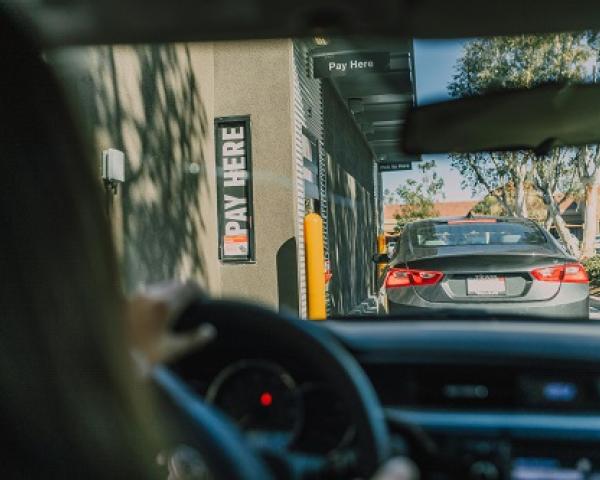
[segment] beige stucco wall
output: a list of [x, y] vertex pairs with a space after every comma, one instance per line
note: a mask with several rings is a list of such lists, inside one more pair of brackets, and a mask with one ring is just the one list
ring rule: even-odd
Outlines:
[[82, 115], [90, 125], [96, 144], [94, 152], [100, 160], [101, 151], [108, 148], [122, 149], [126, 153], [127, 173], [126, 182], [117, 195], [113, 215], [116, 241], [121, 254], [126, 286], [131, 291], [145, 284], [172, 278], [193, 278], [213, 294], [218, 294], [221, 288], [220, 269], [217, 254], [216, 185], [213, 131], [214, 105], [214, 57], [213, 44], [187, 45], [96, 47], [69, 52], [70, 60], [78, 68], [72, 79], [82, 106]]
[[[66, 55], [74, 67], [70, 81], [76, 92], [72, 92], [96, 142], [95, 153], [100, 161], [101, 150], [114, 147], [126, 153], [127, 179], [115, 200], [113, 216], [117, 243], [122, 256], [127, 288], [131, 290], [145, 284], [169, 278], [194, 278], [214, 296], [244, 299], [278, 308], [284, 295], [286, 306], [297, 302], [297, 268], [295, 264], [295, 196], [292, 44], [290, 40], [224, 42], [186, 45], [97, 47], [79, 49]], [[251, 120], [256, 260], [254, 264], [222, 264], [218, 257], [217, 179], [213, 120], [219, 117], [249, 115]], [[201, 168], [196, 176], [188, 171], [192, 162]]]
[[[293, 115], [292, 46], [291, 40], [267, 40], [263, 41], [225, 42], [215, 44], [215, 117], [249, 115], [251, 120], [256, 264], [226, 264], [221, 267], [222, 294], [227, 297], [236, 297], [277, 307], [281, 290], [286, 288], [280, 272], [278, 279], [278, 254], [283, 245], [295, 238], [295, 199], [294, 144]], [[290, 285], [296, 283], [296, 273], [289, 269]]]

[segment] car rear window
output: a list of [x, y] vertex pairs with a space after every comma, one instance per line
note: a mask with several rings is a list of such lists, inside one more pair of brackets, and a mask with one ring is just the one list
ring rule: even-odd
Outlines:
[[522, 223], [490, 222], [457, 221], [445, 223], [424, 223], [414, 227], [411, 232], [411, 243], [417, 247], [441, 247], [471, 245], [515, 245], [522, 244], [531, 245], [547, 243], [547, 241], [541, 230], [533, 224]]

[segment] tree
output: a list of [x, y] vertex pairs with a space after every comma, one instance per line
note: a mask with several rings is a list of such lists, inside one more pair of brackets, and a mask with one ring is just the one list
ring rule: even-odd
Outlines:
[[383, 193], [383, 203], [386, 205], [391, 205], [397, 203], [399, 200], [395, 191], [392, 191], [388, 189], [385, 189]]
[[487, 215], [500, 216], [507, 215], [507, 213], [499, 203], [496, 197], [488, 195], [479, 203], [471, 210], [473, 214], [482, 215]]
[[562, 148], [556, 148], [547, 156], [534, 157], [534, 167], [532, 171], [532, 177], [533, 185], [540, 194], [547, 209], [547, 216], [544, 224], [547, 229], [554, 225], [561, 239], [571, 253], [577, 257], [582, 256], [578, 241], [570, 232], [560, 212], [561, 203], [576, 195], [579, 189], [576, 172], [573, 167], [574, 161], [572, 149]]
[[387, 199], [392, 200], [401, 205], [401, 213], [396, 215], [396, 219], [397, 223], [395, 229], [397, 233], [401, 232], [406, 224], [418, 219], [434, 217], [438, 214], [435, 209], [435, 201], [438, 195], [444, 196], [442, 192], [444, 185], [444, 181], [435, 170], [436, 164], [434, 160], [421, 163], [418, 168], [423, 176], [418, 180], [412, 179], [408, 179], [393, 192], [387, 191]]
[[493, 197], [502, 208], [505, 214], [523, 217], [528, 217], [525, 186], [529, 164], [529, 158], [518, 152], [501, 153], [488, 152], [470, 154], [451, 154], [452, 166], [462, 174], [462, 187], [471, 189], [474, 195], [482, 194]]
[[[587, 75], [588, 62], [593, 58], [594, 50], [588, 34], [561, 33], [548, 35], [492, 38], [474, 40], [467, 43], [462, 56], [457, 63], [456, 72], [448, 88], [451, 96], [458, 97], [478, 95], [501, 89], [528, 88], [550, 82], [567, 82], [583, 80]], [[571, 179], [573, 169], [582, 162], [577, 150], [571, 150], [571, 154], [563, 149], [554, 149], [549, 156], [539, 160], [532, 152], [499, 152], [451, 155], [453, 165], [464, 175], [463, 187], [494, 197], [507, 213], [528, 218], [526, 195], [526, 185], [530, 182], [544, 201], [548, 211], [547, 226], [555, 225], [560, 235], [574, 254], [579, 254], [579, 247], [575, 238], [571, 235], [562, 218], [556, 198], [566, 198], [563, 177]], [[569, 192], [577, 188], [577, 180], [568, 184]], [[579, 163], [573, 160], [579, 158]]]
[[[595, 255], [595, 239], [598, 233], [598, 223], [597, 219], [598, 209], [598, 196], [600, 192], [600, 147], [597, 145], [581, 148], [577, 157], [576, 162], [579, 178], [583, 192], [583, 197], [585, 205], [582, 250], [581, 254], [584, 259]], [[600, 59], [600, 33], [596, 32], [588, 32], [586, 35], [586, 41], [594, 53], [596, 61], [592, 74], [592, 81], [597, 83], [597, 64]]]
[[581, 255], [584, 259], [595, 255], [595, 239], [598, 233], [598, 222], [597, 218], [598, 208], [598, 198], [600, 187], [600, 147], [596, 145], [594, 146], [586, 146], [578, 150], [574, 163], [577, 171], [585, 206], [584, 217], [583, 239], [581, 251]]
[[[540, 224], [545, 225], [548, 219], [548, 209], [542, 197], [539, 193], [537, 188], [533, 186], [533, 182], [529, 180], [525, 184], [526, 200], [527, 204], [528, 218], [535, 221]], [[505, 216], [509, 214], [506, 210], [494, 196], [488, 195], [481, 200], [472, 210], [473, 214], [498, 216]], [[561, 211], [564, 209], [562, 208], [567, 201], [572, 201], [577, 198], [573, 193], [566, 196], [563, 193], [557, 200]]]

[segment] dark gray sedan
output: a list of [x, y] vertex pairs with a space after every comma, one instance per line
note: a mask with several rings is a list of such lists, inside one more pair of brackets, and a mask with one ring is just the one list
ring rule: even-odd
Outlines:
[[392, 314], [409, 314], [433, 308], [451, 308], [485, 310], [500, 314], [533, 315], [579, 319], [589, 319], [589, 280], [584, 267], [566, 253], [557, 241], [546, 231], [532, 221], [509, 217], [462, 217], [458, 218], [441, 218], [418, 221], [407, 225], [381, 278], [378, 300], [380, 311]]

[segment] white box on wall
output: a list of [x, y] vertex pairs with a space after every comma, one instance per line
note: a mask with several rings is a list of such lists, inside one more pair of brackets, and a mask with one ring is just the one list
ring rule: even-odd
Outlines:
[[108, 149], [103, 151], [102, 156], [102, 176], [104, 180], [113, 183], [123, 183], [125, 180], [125, 157], [124, 152], [116, 149]]

